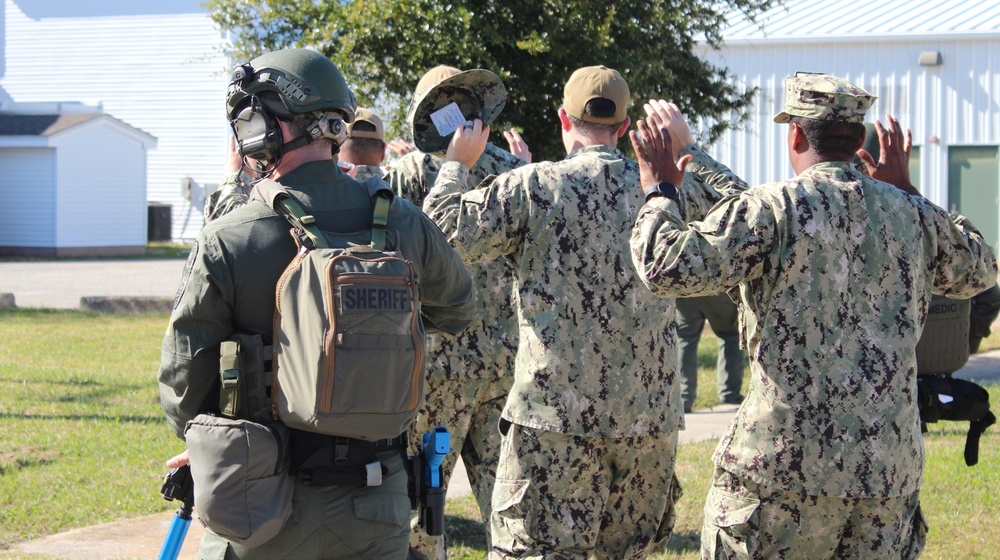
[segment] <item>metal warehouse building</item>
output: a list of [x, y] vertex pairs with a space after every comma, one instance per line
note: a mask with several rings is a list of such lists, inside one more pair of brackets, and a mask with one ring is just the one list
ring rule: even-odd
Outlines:
[[757, 25], [735, 15], [724, 34], [725, 44], [719, 52], [703, 47], [702, 57], [730, 69], [747, 88], [760, 88], [749, 119], [740, 130], [728, 132], [708, 150], [751, 184], [790, 179], [794, 174], [787, 159], [786, 126], [771, 122], [784, 102], [783, 79], [797, 71], [824, 72], [843, 77], [878, 96], [867, 120], [883, 119], [888, 112], [912, 130], [914, 147], [911, 157], [912, 179], [926, 197], [943, 207], [969, 216], [995, 248], [1000, 237], [1000, 18], [1000, 3], [977, 0], [894, 0], [873, 2], [869, 0], [791, 0], [759, 17]]

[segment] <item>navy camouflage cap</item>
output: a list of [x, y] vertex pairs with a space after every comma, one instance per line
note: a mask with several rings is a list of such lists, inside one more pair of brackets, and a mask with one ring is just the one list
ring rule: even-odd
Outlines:
[[414, 146], [426, 153], [437, 153], [445, 151], [454, 131], [441, 135], [432, 120], [431, 115], [454, 102], [466, 120], [481, 119], [484, 125], [490, 125], [499, 115], [505, 105], [507, 97], [507, 89], [497, 75], [485, 69], [477, 69], [462, 71], [448, 67], [438, 67], [428, 72], [419, 84], [410, 108], [407, 120], [413, 135]]
[[780, 113], [774, 117], [774, 122], [781, 123], [789, 122], [792, 116], [818, 120], [862, 123], [868, 110], [877, 97], [845, 80], [828, 74], [798, 72], [793, 76], [785, 79], [786, 99], [785, 105]]

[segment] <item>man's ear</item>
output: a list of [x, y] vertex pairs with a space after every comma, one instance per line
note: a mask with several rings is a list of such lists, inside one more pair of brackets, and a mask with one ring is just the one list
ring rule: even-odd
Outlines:
[[560, 106], [558, 110], [558, 115], [560, 120], [561, 126], [562, 131], [569, 131], [571, 127], [571, 123], [569, 117], [564, 108]]
[[807, 151], [809, 148], [808, 140], [801, 126], [793, 122], [789, 124], [789, 148], [796, 153], [801, 153]]
[[626, 115], [625, 119], [622, 123], [617, 131], [617, 137], [621, 137], [626, 134], [631, 124], [631, 117]]

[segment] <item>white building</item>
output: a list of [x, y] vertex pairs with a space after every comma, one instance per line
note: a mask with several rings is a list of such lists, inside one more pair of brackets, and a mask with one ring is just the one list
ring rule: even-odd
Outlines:
[[146, 152], [156, 146], [155, 137], [91, 108], [71, 105], [7, 104], [0, 113], [0, 167], [4, 175], [0, 183], [0, 217], [0, 254], [72, 256], [142, 254], [147, 242]]
[[771, 122], [784, 102], [783, 79], [797, 71], [824, 72], [842, 77], [879, 96], [867, 119], [872, 122], [890, 113], [912, 130], [914, 147], [911, 159], [914, 182], [933, 203], [969, 216], [996, 247], [1000, 232], [1000, 3], [977, 0], [837, 0], [789, 0], [758, 18], [759, 26], [734, 15], [724, 36], [725, 44], [719, 53], [703, 47], [702, 55], [717, 65], [728, 67], [744, 86], [760, 88], [749, 119], [742, 130], [728, 132], [708, 150], [751, 184], [790, 179], [794, 174], [787, 159], [786, 126]]
[[[0, 111], [5, 103], [74, 102], [101, 107], [105, 114], [157, 138], [156, 146], [148, 155], [146, 184], [147, 200], [172, 205], [173, 238], [194, 238], [202, 224], [198, 189], [186, 189], [190, 177], [196, 184], [217, 183], [225, 173], [229, 127], [224, 114], [225, 93], [232, 66], [223, 51], [228, 39], [214, 26], [201, 0], [78, 0], [55, 2], [48, 0], [3, 0], [0, 15]], [[138, 211], [144, 225], [147, 218], [145, 203], [142, 208], [118, 208], [119, 213], [131, 215]], [[72, 172], [84, 175], [92, 173], [97, 162], [83, 162]], [[120, 203], [112, 197], [101, 203], [114, 207]], [[109, 156], [123, 158], [128, 154], [110, 152]]]

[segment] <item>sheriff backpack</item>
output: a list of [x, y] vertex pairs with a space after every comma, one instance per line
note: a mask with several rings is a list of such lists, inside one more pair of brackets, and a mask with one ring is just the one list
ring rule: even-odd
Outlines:
[[413, 265], [399, 253], [396, 233], [386, 227], [392, 192], [380, 178], [365, 180], [374, 204], [372, 230], [345, 234], [320, 230], [294, 197], [279, 183], [266, 179], [257, 183], [253, 195], [290, 221], [298, 252], [277, 283], [273, 351], [273, 403], [277, 417], [290, 428], [369, 441], [396, 438], [410, 426], [423, 399], [423, 366], [425, 337], [420, 312], [418, 283]]

